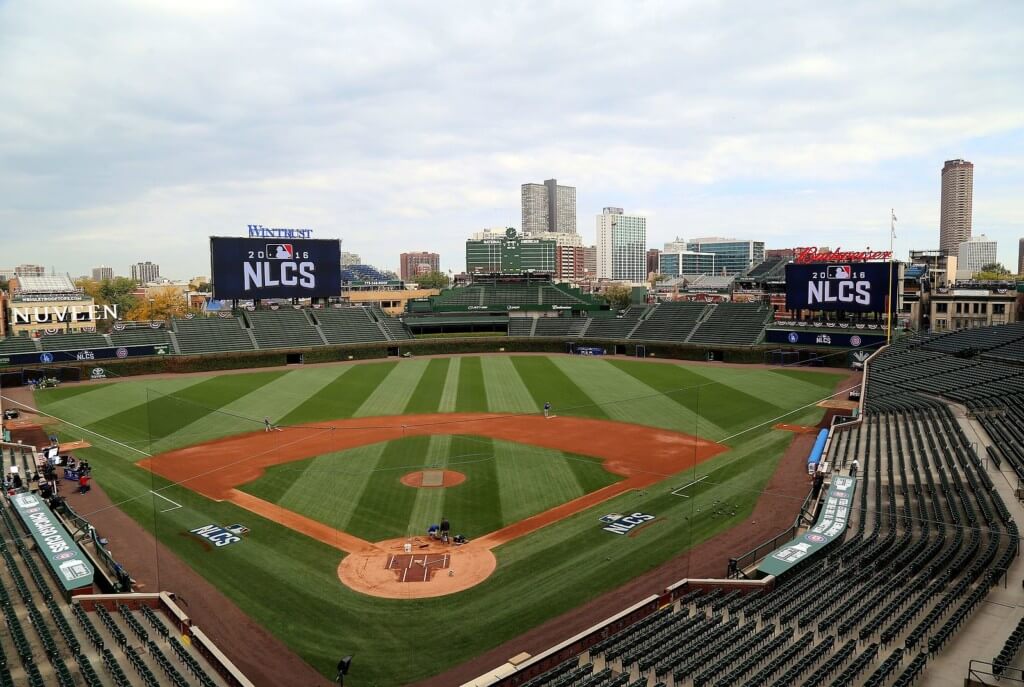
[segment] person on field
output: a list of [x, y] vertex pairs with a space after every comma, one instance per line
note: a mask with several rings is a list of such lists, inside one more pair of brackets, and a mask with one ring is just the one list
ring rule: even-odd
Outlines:
[[544, 413], [544, 417], [546, 418], [550, 418], [551, 404], [550, 402], [545, 402], [543, 407]]
[[446, 517], [442, 517], [440, 524], [440, 535], [442, 542], [447, 544], [449, 539], [450, 525], [449, 521]]
[[270, 419], [269, 421], [269, 417], [265, 417], [264, 420], [265, 428], [265, 432], [269, 432], [272, 431], [272, 425]]
[[850, 472], [850, 477], [856, 477], [859, 467], [859, 462], [855, 457], [851, 463]]

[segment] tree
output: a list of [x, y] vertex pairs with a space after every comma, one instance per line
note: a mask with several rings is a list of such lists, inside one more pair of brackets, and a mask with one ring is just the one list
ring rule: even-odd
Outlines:
[[138, 300], [132, 293], [139, 285], [132, 279], [122, 277], [97, 281], [86, 279], [80, 280], [75, 284], [89, 296], [93, 298], [98, 305], [116, 306], [119, 317], [124, 318], [126, 314], [136, 306]]
[[188, 302], [184, 293], [172, 287], [157, 290], [148, 298], [138, 299], [134, 307], [129, 311], [124, 319], [136, 321], [165, 320], [175, 317], [183, 317], [189, 310]]
[[0, 278], [0, 291], [5, 291], [9, 290], [9, 280]]
[[632, 288], [625, 284], [610, 284], [601, 292], [605, 299], [610, 303], [611, 307], [617, 310], [622, 310], [627, 308], [631, 304]]
[[420, 288], [431, 289], [439, 289], [446, 288], [450, 282], [450, 278], [445, 273], [438, 271], [434, 271], [420, 276], [415, 279]]
[[212, 284], [209, 282], [201, 282], [196, 285], [194, 291], [202, 293], [208, 293], [212, 291]]
[[981, 270], [973, 275], [974, 279], [982, 281], [1000, 281], [1013, 279], [1013, 275], [999, 262], [993, 262], [982, 266]]

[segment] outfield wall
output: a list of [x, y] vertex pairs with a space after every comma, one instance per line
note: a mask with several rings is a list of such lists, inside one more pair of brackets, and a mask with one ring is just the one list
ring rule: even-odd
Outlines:
[[[187, 355], [159, 355], [97, 361], [69, 361], [60, 363], [59, 368], [81, 370], [80, 379], [89, 379], [92, 368], [101, 367], [118, 377], [148, 374], [169, 374], [285, 366], [292, 363], [289, 359], [301, 354], [304, 363], [320, 363], [357, 360], [382, 359], [398, 354], [429, 355], [536, 352], [543, 353], [565, 353], [570, 343], [593, 348], [605, 348], [608, 352], [636, 358], [638, 346], [645, 350], [645, 357], [705, 361], [712, 352], [716, 362], [737, 363], [763, 363], [766, 351], [779, 349], [778, 345], [732, 346], [700, 346], [689, 344], [657, 343], [592, 339], [581, 340], [575, 337], [542, 338], [538, 337], [468, 337], [464, 338], [420, 339], [340, 346], [210, 353]], [[847, 367], [846, 355], [837, 355], [841, 349], [825, 347], [800, 347], [806, 351], [821, 352], [827, 367]], [[2, 366], [3, 375], [29, 370], [40, 371], [57, 363], [39, 363]]]

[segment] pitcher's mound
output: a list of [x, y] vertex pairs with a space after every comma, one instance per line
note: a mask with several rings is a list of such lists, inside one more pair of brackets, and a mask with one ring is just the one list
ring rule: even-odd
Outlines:
[[448, 470], [425, 470], [410, 473], [405, 475], [401, 478], [401, 483], [407, 486], [419, 488], [446, 487], [451, 487], [460, 484], [465, 481], [466, 476], [459, 472]]

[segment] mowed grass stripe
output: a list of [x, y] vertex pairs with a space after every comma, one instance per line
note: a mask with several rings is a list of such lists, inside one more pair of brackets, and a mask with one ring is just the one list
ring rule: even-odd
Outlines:
[[397, 363], [393, 362], [355, 365], [348, 367], [346, 372], [341, 375], [281, 419], [279, 424], [286, 425], [320, 422], [336, 419], [352, 417]]
[[355, 413], [355, 417], [364, 417], [386, 415], [398, 415], [402, 414], [408, 401], [410, 393], [416, 388], [428, 365], [429, 360], [403, 360], [394, 365], [389, 373], [374, 390]]
[[461, 361], [459, 374], [458, 391], [455, 407], [456, 412], [486, 412], [488, 409], [486, 389], [482, 371], [481, 361], [480, 357], [463, 357]]
[[383, 442], [326, 454], [310, 459], [272, 467], [258, 480], [242, 487], [244, 491], [302, 514], [341, 530], [347, 530], [353, 514], [379, 464], [387, 443]]
[[680, 404], [699, 416], [697, 431], [692, 428], [687, 432], [718, 439], [726, 435], [713, 433], [709, 427], [718, 427], [722, 431], [731, 433], [734, 429], [749, 426], [751, 422], [776, 416], [781, 409], [764, 397], [756, 397], [732, 386], [722, 384], [711, 377], [719, 370], [710, 369], [706, 376], [702, 367], [699, 372], [695, 368], [669, 364], [643, 364], [612, 361], [615, 366]]
[[513, 413], [535, 413], [540, 409], [509, 358], [503, 357], [486, 357], [480, 359], [487, 400], [487, 406], [490, 411]]
[[560, 451], [529, 445], [495, 441], [494, 450], [503, 524], [507, 525], [580, 496], [584, 493], [574, 473]]
[[279, 376], [283, 372], [264, 372], [251, 374], [204, 378], [200, 382], [176, 391], [172, 395], [152, 392], [147, 403], [140, 404], [90, 425], [91, 430], [114, 437], [124, 437], [123, 441], [131, 441], [148, 446], [202, 417], [235, 399], [263, 386]]
[[456, 411], [461, 364], [461, 359], [457, 357], [448, 359], [448, 366], [443, 388], [439, 401], [438, 411], [447, 413]]
[[[425, 533], [427, 525], [438, 522], [444, 514], [445, 494], [452, 489], [447, 488], [417, 488], [405, 487], [414, 492], [414, 504], [409, 516], [408, 530], [411, 534]], [[426, 448], [425, 463], [428, 469], [447, 469], [453, 438], [449, 435], [436, 435], [428, 437], [429, 441]], [[466, 486], [464, 484], [453, 488], [458, 489]]]
[[[35, 392], [35, 400], [38, 408], [61, 419], [84, 427], [119, 414], [137, 406], [144, 406], [158, 391], [162, 393], [173, 393], [199, 383], [208, 378], [202, 377], [186, 377], [166, 380], [148, 380], [144, 382], [123, 382], [106, 385], [96, 385], [96, 390], [86, 395], [76, 394], [69, 396], [58, 395], [53, 392], [62, 392], [63, 388]], [[133, 425], [129, 424], [124, 428], [131, 433]], [[107, 427], [114, 428], [116, 423], [109, 423]], [[118, 435], [111, 438], [119, 439]]]
[[[694, 412], [672, 399], [662, 395], [658, 391], [607, 361], [577, 357], [562, 357], [552, 359], [557, 366], [578, 384], [583, 391], [602, 407], [611, 419], [623, 422], [660, 427], [674, 431], [693, 434], [697, 426], [697, 417]], [[726, 435], [724, 430], [706, 420], [699, 424], [704, 436], [712, 439]]]
[[444, 513], [451, 521], [453, 534], [462, 533], [472, 538], [497, 530], [503, 525], [504, 519], [501, 512], [500, 489], [494, 457], [494, 441], [488, 437], [453, 435], [451, 441], [449, 468], [466, 473], [468, 479], [460, 486], [445, 490]]
[[406, 414], [415, 414], [436, 413], [440, 407], [449, 370], [449, 360], [444, 358], [430, 360], [415, 389], [409, 397], [404, 412]]
[[568, 467], [572, 470], [583, 493], [589, 493], [620, 480], [620, 477], [605, 470], [601, 460], [581, 455], [565, 453], [564, 458]]
[[607, 420], [608, 416], [600, 406], [595, 404], [593, 399], [581, 390], [578, 385], [547, 357], [537, 356], [517, 356], [510, 359], [531, 394], [537, 407], [542, 408], [545, 402], [551, 402], [553, 413]]
[[[792, 376], [772, 370], [732, 368], [712, 368], [714, 372], [714, 379], [724, 385], [764, 399], [771, 399], [783, 410], [792, 409], [800, 405], [820, 399], [829, 394], [841, 376], [827, 373], [810, 373], [814, 379], [809, 379], [805, 376]], [[787, 389], [784, 395], [779, 394], [780, 387]]]
[[410, 519], [416, 500], [416, 489], [404, 488], [399, 479], [408, 472], [422, 469], [427, 462], [430, 436], [412, 436], [400, 441], [388, 442], [374, 472], [370, 474], [366, 487], [353, 512], [345, 530], [370, 541], [378, 541], [398, 536], [413, 534], [409, 531]]
[[198, 443], [229, 435], [263, 429], [263, 418], [268, 417], [275, 423], [350, 368], [340, 365], [336, 367], [299, 369], [285, 372], [265, 385], [227, 404], [164, 438], [159, 445], [154, 445], [154, 450], [166, 450], [179, 446]]

